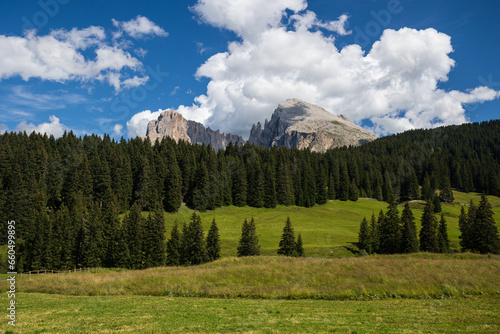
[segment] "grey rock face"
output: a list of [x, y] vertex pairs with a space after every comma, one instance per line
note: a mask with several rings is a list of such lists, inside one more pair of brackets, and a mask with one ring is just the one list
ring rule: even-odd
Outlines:
[[158, 139], [160, 140], [166, 137], [169, 137], [177, 141], [181, 139], [196, 144], [210, 144], [213, 148], [217, 150], [225, 148], [229, 142], [233, 142], [235, 144], [241, 144], [245, 142], [242, 137], [229, 133], [220, 132], [219, 130], [214, 131], [210, 128], [206, 128], [200, 123], [193, 121], [187, 120], [179, 113], [173, 110], [167, 110], [161, 114], [157, 120], [153, 120], [148, 123], [146, 135], [153, 143]]
[[336, 116], [332, 114], [320, 107], [297, 99], [289, 99], [280, 104], [273, 114], [270, 121], [266, 123], [263, 129], [260, 122], [252, 126], [250, 134], [249, 141], [258, 145], [262, 143], [265, 147], [278, 146], [285, 146], [289, 148], [295, 147], [300, 149], [307, 148], [317, 152], [323, 152], [332, 148], [352, 145], [355, 146], [377, 139], [378, 136], [360, 127], [342, 115]]

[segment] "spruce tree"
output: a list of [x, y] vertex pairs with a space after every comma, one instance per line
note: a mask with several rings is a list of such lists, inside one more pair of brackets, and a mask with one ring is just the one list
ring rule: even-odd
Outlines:
[[353, 181], [350, 186], [349, 191], [349, 200], [352, 201], [357, 201], [359, 197], [359, 193], [358, 188], [355, 182]]
[[370, 234], [371, 236], [370, 230], [366, 217], [364, 217], [360, 225], [360, 227], [358, 235], [358, 249], [360, 250], [364, 250], [368, 253], [370, 253]]
[[279, 243], [279, 248], [277, 252], [278, 255], [292, 256], [296, 256], [297, 245], [295, 239], [294, 230], [291, 224], [290, 218], [288, 216], [283, 232], [281, 239]]
[[388, 211], [382, 224], [379, 225], [380, 231], [380, 241], [379, 252], [383, 254], [391, 254], [398, 253], [400, 249], [401, 239], [401, 221], [397, 207], [396, 202], [392, 202], [389, 206]]
[[163, 207], [166, 212], [177, 212], [181, 205], [182, 201], [182, 175], [176, 159], [175, 153], [171, 150], [169, 150], [166, 161], [167, 174], [165, 178], [164, 185]]
[[299, 233], [297, 238], [296, 245], [296, 253], [298, 257], [305, 257], [305, 251], [304, 251], [302, 238], [300, 233]]
[[452, 193], [451, 183], [449, 177], [445, 177], [444, 181], [443, 179], [444, 185], [443, 183], [443, 188], [440, 193], [440, 198], [443, 202], [448, 203], [452, 202], [454, 200], [453, 191]]
[[316, 189], [317, 189], [316, 203], [321, 205], [327, 203], [328, 197], [328, 178], [324, 167], [322, 163], [320, 166], [320, 171], [317, 178], [317, 185]]
[[151, 211], [145, 222], [143, 250], [144, 248], [144, 266], [145, 268], [165, 265], [165, 224], [163, 214], [163, 209], [158, 203], [152, 213]]
[[[380, 240], [380, 236], [379, 225], [377, 221], [374, 213], [372, 213], [372, 215], [370, 225], [370, 242], [369, 249], [366, 251], [370, 253], [370, 254], [375, 253], [377, 253], [379, 249]], [[383, 215], [383, 210], [379, 212]]]
[[123, 223], [125, 231], [127, 245], [129, 253], [130, 261], [129, 268], [134, 269], [139, 269], [143, 268], [143, 250], [144, 228], [144, 220], [141, 214], [139, 206], [135, 202], [132, 206], [129, 214], [124, 217]]
[[351, 182], [350, 184], [347, 166], [344, 160], [341, 163], [341, 168], [339, 186], [340, 193], [339, 194], [339, 199], [342, 201], [347, 201], [349, 197], [349, 191], [351, 187]]
[[260, 246], [258, 242], [258, 238], [256, 233], [256, 229], [253, 217], [249, 223], [246, 218], [242, 226], [242, 232], [237, 249], [237, 254], [239, 257], [246, 256], [253, 256], [260, 255]]
[[464, 252], [471, 249], [471, 240], [469, 222], [463, 206], [461, 208], [461, 212], [459, 218], [458, 225], [459, 223], [459, 229], [461, 233], [459, 237], [460, 241], [461, 251]]
[[430, 178], [427, 172], [426, 172], [424, 177], [422, 189], [422, 199], [426, 201], [431, 200], [433, 199], [434, 193], [434, 192], [431, 186]]
[[418, 252], [419, 246], [415, 221], [414, 216], [407, 201], [403, 210], [401, 219], [402, 221], [402, 227], [401, 250], [402, 253], [411, 253]]
[[484, 193], [483, 193], [475, 216], [474, 223], [470, 223], [472, 240], [471, 241], [472, 245], [471, 246], [472, 250], [478, 251], [482, 254], [490, 253], [497, 254], [500, 252], [500, 242], [497, 227], [493, 218], [493, 214], [492, 207]]
[[424, 252], [439, 252], [438, 238], [437, 234], [438, 226], [437, 220], [434, 213], [434, 208], [432, 202], [427, 201], [421, 220], [420, 241], [420, 250]]
[[191, 242], [191, 232], [186, 223], [184, 222], [181, 235], [180, 249], [179, 256], [179, 264], [182, 265], [189, 265], [190, 263], [189, 261], [188, 248]]
[[186, 265], [196, 265], [204, 263], [208, 261], [208, 257], [205, 242], [204, 234], [201, 219], [201, 217], [194, 212], [193, 212], [188, 228], [188, 237], [189, 237], [186, 241], [186, 247], [184, 250], [186, 257]]
[[264, 180], [265, 184], [264, 189], [264, 208], [275, 208], [277, 204], [277, 198], [274, 168], [270, 163], [265, 166]]
[[438, 230], [438, 244], [439, 252], [442, 253], [448, 253], [449, 251], [449, 240], [447, 230], [447, 225], [444, 216], [444, 214], [441, 214], [441, 219], [439, 223]]
[[288, 167], [286, 163], [280, 160], [278, 167], [278, 171], [276, 185], [276, 191], [277, 203], [281, 205], [289, 206], [294, 204], [294, 199], [293, 184], [290, 172]]
[[170, 238], [167, 242], [166, 250], [167, 254], [166, 259], [166, 265], [171, 266], [177, 266], [181, 264], [181, 236], [178, 227], [177, 221], [175, 221], [172, 229]]
[[208, 258], [209, 261], [213, 261], [219, 259], [220, 257], [220, 238], [218, 228], [216, 223], [215, 218], [214, 218], [211, 225], [210, 229], [209, 229], [206, 241]]
[[439, 196], [435, 193], [433, 198], [433, 202], [434, 212], [436, 213], [440, 213], [442, 210], [441, 205], [441, 201]]

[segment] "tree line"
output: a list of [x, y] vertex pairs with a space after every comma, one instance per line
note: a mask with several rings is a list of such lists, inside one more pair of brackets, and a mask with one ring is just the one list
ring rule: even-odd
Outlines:
[[[420, 251], [425, 252], [446, 253], [450, 251], [450, 245], [445, 217], [442, 213], [439, 222], [435, 215], [435, 209], [432, 201], [427, 201], [421, 219], [421, 228], [418, 234], [414, 216], [407, 201], [400, 217], [396, 202], [390, 204], [386, 213], [381, 210], [377, 219], [373, 213], [369, 223], [365, 216], [360, 225], [358, 237], [358, 248], [369, 254], [377, 253], [381, 254], [412, 253]], [[500, 242], [498, 232], [490, 205], [484, 193], [477, 208], [471, 200], [467, 215], [462, 207], [459, 219], [460, 239], [461, 251], [500, 254]]]

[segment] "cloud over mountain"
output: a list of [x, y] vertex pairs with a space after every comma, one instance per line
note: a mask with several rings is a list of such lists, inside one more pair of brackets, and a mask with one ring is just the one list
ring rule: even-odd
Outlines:
[[337, 114], [341, 113], [358, 123], [368, 119], [373, 125], [371, 129], [378, 134], [386, 134], [421, 127], [425, 128], [466, 122], [464, 103], [480, 103], [498, 98], [500, 93], [486, 87], [472, 88], [464, 92], [454, 90], [448, 91], [440, 88], [440, 83], [448, 80], [448, 75], [456, 64], [450, 56], [453, 50], [450, 36], [431, 28], [423, 30], [404, 28], [397, 30], [387, 29], [368, 51], [355, 44], [338, 50], [335, 39], [325, 31], [333, 31], [339, 36], [349, 33], [346, 29], [348, 16], [343, 14], [338, 21], [320, 22], [314, 13], [306, 10], [307, 2], [303, 0], [254, 1], [200, 0], [191, 8], [202, 21], [213, 26], [233, 31], [240, 38], [228, 44], [227, 52], [215, 54], [197, 69], [196, 77], [209, 79], [206, 93], [197, 97], [193, 106], [181, 106], [178, 110], [207, 125], [246, 136], [250, 125], [266, 117], [276, 104], [288, 98], [294, 97], [309, 101]]

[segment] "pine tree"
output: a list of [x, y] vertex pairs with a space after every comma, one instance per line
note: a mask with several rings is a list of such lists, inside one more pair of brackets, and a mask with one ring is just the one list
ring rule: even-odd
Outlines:
[[438, 252], [439, 250], [438, 239], [437, 235], [438, 225], [437, 220], [434, 214], [434, 208], [432, 202], [427, 201], [421, 220], [421, 227], [419, 239], [420, 239], [420, 250], [426, 252]]
[[349, 191], [349, 200], [352, 201], [357, 201], [359, 197], [359, 192], [355, 182], [353, 181], [350, 186]]
[[177, 160], [173, 151], [169, 150], [166, 161], [167, 165], [167, 174], [164, 183], [164, 188], [163, 207], [166, 212], [177, 212], [181, 205], [182, 201], [182, 175], [179, 167], [177, 163]]
[[151, 212], [145, 221], [144, 236], [144, 242], [143, 246], [144, 252], [144, 268], [153, 267], [165, 265], [165, 224], [163, 214], [163, 210], [160, 204], [157, 204], [153, 212]]
[[439, 252], [442, 253], [448, 253], [449, 251], [449, 242], [447, 230], [447, 225], [444, 216], [444, 214], [441, 214], [441, 219], [439, 223], [438, 230], [438, 244]]
[[443, 183], [443, 188], [440, 193], [440, 197], [443, 202], [448, 203], [453, 201], [454, 200], [453, 191], [452, 193], [451, 183], [449, 177], [445, 177], [444, 181], [443, 179], [444, 185]]
[[339, 199], [342, 201], [347, 201], [349, 197], [349, 192], [351, 185], [348, 174], [346, 162], [342, 160], [341, 165], [340, 180], [339, 185], [340, 191], [339, 195]]
[[212, 222], [211, 226], [208, 232], [206, 243], [207, 247], [208, 261], [212, 261], [216, 260], [220, 258], [220, 238], [218, 228], [215, 219], [215, 217]]
[[432, 200], [434, 195], [434, 191], [431, 186], [430, 178], [427, 172], [426, 172], [424, 177], [422, 189], [422, 199], [426, 201]]
[[459, 229], [461, 233], [460, 237], [459, 235], [461, 249], [463, 253], [464, 252], [471, 249], [471, 240], [469, 222], [463, 206], [461, 208], [461, 212], [459, 218], [458, 225], [459, 223]]
[[281, 205], [289, 206], [294, 204], [294, 198], [293, 185], [289, 169], [286, 163], [280, 160], [278, 167], [278, 171], [276, 185], [276, 191], [277, 203]]
[[232, 201], [233, 205], [241, 207], [245, 206], [247, 203], [247, 178], [246, 169], [243, 163], [239, 161], [236, 161], [232, 177]]
[[435, 193], [433, 198], [433, 202], [434, 212], [436, 213], [440, 213], [442, 210], [441, 205], [441, 201], [439, 196]]
[[183, 251], [185, 256], [185, 264], [190, 265], [196, 265], [204, 263], [208, 261], [208, 257], [205, 242], [203, 229], [201, 219], [202, 218], [193, 211], [190, 222], [187, 228], [187, 233], [182, 233], [186, 235], [185, 247]]
[[261, 162], [257, 155], [257, 158], [251, 160], [247, 162], [247, 199], [246, 201], [249, 206], [259, 208], [264, 206], [264, 177]]
[[171, 232], [171, 236], [167, 243], [166, 251], [167, 253], [166, 261], [166, 265], [171, 266], [177, 266], [181, 264], [180, 258], [181, 248], [181, 237], [180, 233], [178, 229], [177, 221], [175, 221]]
[[[490, 253], [497, 254], [500, 252], [500, 242], [497, 227], [493, 218], [493, 214], [492, 207], [484, 193], [483, 192], [474, 220], [468, 223], [471, 229], [471, 249], [479, 252], [482, 254]], [[472, 208], [472, 205], [469, 210], [469, 212]]]
[[397, 207], [396, 202], [392, 202], [389, 206], [388, 211], [382, 224], [379, 225], [380, 231], [380, 241], [379, 252], [383, 254], [391, 254], [398, 253], [400, 249], [401, 239], [401, 221]]
[[[379, 252], [380, 239], [380, 236], [379, 225], [377, 221], [374, 213], [373, 213], [371, 218], [370, 227], [370, 242], [369, 249], [366, 251], [370, 253], [370, 254]], [[382, 210], [381, 209], [380, 213], [383, 217], [384, 214]]]
[[298, 257], [305, 257], [305, 251], [304, 251], [302, 238], [300, 233], [299, 233], [297, 238], [296, 245], [296, 253]]
[[288, 216], [283, 232], [281, 239], [279, 243], [279, 248], [277, 252], [278, 255], [292, 256], [296, 256], [297, 247], [294, 234], [294, 230], [291, 224], [290, 218]]
[[256, 233], [256, 229], [253, 217], [249, 223], [245, 220], [242, 226], [242, 232], [241, 236], [237, 250], [237, 254], [239, 257], [244, 256], [253, 256], [260, 255], [260, 246], [258, 242], [258, 238]]
[[366, 219], [366, 217], [364, 217], [360, 225], [360, 227], [358, 235], [358, 249], [360, 250], [364, 250], [369, 253], [370, 253], [370, 237], [371, 235], [370, 228]]
[[135, 203], [131, 207], [130, 213], [126, 215], [123, 221], [123, 224], [127, 246], [129, 252], [130, 260], [129, 268], [134, 269], [139, 269], [143, 268], [143, 249], [144, 227], [144, 220], [141, 214], [139, 206]]
[[415, 221], [414, 217], [408, 202], [407, 202], [402, 213], [402, 218], [401, 216], [402, 224], [401, 253], [411, 253], [418, 252], [419, 246]]
[[317, 190], [316, 203], [321, 205], [327, 203], [328, 197], [328, 178], [324, 167], [322, 163], [320, 166], [320, 173], [318, 174], [317, 181]]
[[267, 164], [265, 167], [264, 180], [265, 184], [264, 191], [264, 208], [275, 208], [277, 204], [277, 197], [275, 181], [275, 177], [274, 168], [271, 164]]

